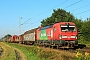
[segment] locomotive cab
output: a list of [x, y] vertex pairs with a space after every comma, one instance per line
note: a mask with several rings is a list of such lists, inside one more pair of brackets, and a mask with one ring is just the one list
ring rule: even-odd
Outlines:
[[58, 31], [54, 31], [54, 36], [55, 40], [59, 41], [60, 42], [59, 45], [61, 46], [65, 46], [71, 48], [76, 47], [74, 46], [78, 46], [78, 39], [77, 41], [78, 32], [76, 27], [74, 23], [70, 22], [59, 22], [61, 23], [56, 23], [58, 24], [54, 25], [54, 28], [57, 28], [53, 30], [57, 30]]

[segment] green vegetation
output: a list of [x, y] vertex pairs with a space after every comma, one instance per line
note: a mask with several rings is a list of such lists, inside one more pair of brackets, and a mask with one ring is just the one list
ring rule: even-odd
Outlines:
[[9, 45], [19, 49], [20, 50], [26, 55], [27, 59], [28, 60], [33, 60], [31, 59], [36, 60], [41, 60], [38, 58], [37, 57], [34, 53], [30, 52], [29, 51], [29, 47], [20, 45], [19, 44], [15, 44], [7, 43]]
[[0, 41], [8, 41], [8, 40], [11, 36], [12, 35], [8, 34], [6, 35], [0, 39]]
[[56, 9], [58, 10], [53, 10], [52, 16], [49, 17], [41, 21], [41, 26], [46, 26], [59, 22], [67, 22], [70, 21], [68, 22], [76, 20], [74, 16], [69, 12], [64, 11], [66, 10], [60, 9]]
[[[27, 59], [28, 60], [67, 60], [65, 59], [70, 60], [75, 60], [75, 53], [71, 53], [68, 51], [62, 51], [54, 50], [49, 48], [45, 48], [41, 47], [41, 48], [37, 46], [29, 46], [18, 44], [6, 43], [7, 44], [14, 47], [19, 49], [20, 50], [26, 55]], [[68, 55], [67, 56], [67, 54], [68, 54]]]
[[78, 49], [76, 53], [76, 59], [79, 60], [90, 60], [90, 53], [86, 52], [82, 52], [82, 51]]
[[[83, 43], [87, 45], [88, 46], [90, 46], [90, 18], [87, 19], [87, 20], [80, 22], [81, 24], [81, 28], [78, 30], [80, 31], [78, 36], [80, 44], [81, 43]], [[80, 25], [80, 24], [79, 23], [79, 25]], [[78, 26], [78, 28], [79, 28], [79, 27]]]
[[0, 56], [0, 60], [16, 60], [16, 55], [14, 49], [11, 49], [13, 48], [9, 46], [1, 42], [0, 41], [0, 45], [2, 48], [3, 49], [2, 56]]

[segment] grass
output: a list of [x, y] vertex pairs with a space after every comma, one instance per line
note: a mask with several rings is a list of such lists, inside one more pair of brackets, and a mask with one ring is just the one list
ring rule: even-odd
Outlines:
[[80, 42], [78, 43], [84, 44], [88, 47], [90, 47], [90, 41], [81, 40], [77, 40]]
[[28, 50], [29, 47], [18, 44], [6, 43], [7, 44], [16, 48], [17, 48], [23, 52], [26, 56], [26, 60], [40, 60], [36, 55]]
[[72, 53], [68, 51], [59, 51], [54, 49], [46, 48], [35, 46], [30, 46], [18, 44], [6, 43], [7, 44], [14, 47], [19, 49], [20, 50], [26, 55], [27, 59], [28, 60], [75, 60], [75, 53]]
[[16, 60], [16, 56], [14, 50], [13, 51], [12, 47], [9, 46], [1, 42], [0, 41], [0, 45], [3, 49], [4, 50], [2, 56], [1, 55], [0, 60]]
[[[0, 46], [4, 49], [3, 55], [0, 57], [0, 60], [16, 60], [16, 56], [15, 52], [13, 48], [14, 47], [18, 49], [24, 53], [26, 57], [26, 60], [79, 60], [85, 57], [86, 57], [85, 60], [86, 60], [90, 59], [90, 54], [86, 52], [84, 53], [83, 53], [79, 51], [75, 52], [77, 53], [68, 52], [70, 51], [59, 50], [61, 51], [58, 50], [47, 48], [35, 46], [31, 46], [19, 44], [9, 43], [3, 44], [5, 43], [0, 42]], [[89, 42], [85, 42], [81, 42], [81, 43], [86, 44], [87, 43], [87, 47], [88, 45], [90, 48], [90, 46]], [[8, 46], [9, 45], [11, 46]]]
[[[90, 53], [86, 52], [82, 52], [82, 51], [78, 49], [76, 53], [76, 59], [79, 60], [90, 60]], [[79, 39], [79, 43], [82, 44], [87, 45], [85, 46], [90, 48], [90, 41], [80, 40]]]
[[[60, 51], [59, 50], [51, 49], [51, 48], [38, 47], [38, 46], [28, 46], [28, 45], [22, 45], [22, 44], [5, 43], [13, 47], [17, 48], [20, 50], [26, 55], [27, 59], [26, 60], [79, 60], [85, 57], [86, 57], [86, 60], [90, 59], [90, 55], [87, 52], [83, 53], [78, 50], [78, 51], [73, 53], [65, 50], [60, 50]], [[87, 56], [87, 57], [86, 56]]]
[[77, 60], [90, 60], [90, 53], [86, 52], [82, 52], [79, 48], [76, 53], [76, 55], [75, 55]]

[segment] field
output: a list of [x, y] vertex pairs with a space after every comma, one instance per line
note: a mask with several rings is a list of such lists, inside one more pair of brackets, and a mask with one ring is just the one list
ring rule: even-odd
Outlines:
[[4, 50], [2, 56], [1, 55], [0, 60], [7, 60], [11, 59], [12, 60], [16, 60], [16, 58], [14, 50], [13, 51], [12, 47], [8, 46], [3, 43], [0, 43], [0, 45], [3, 49]]
[[[85, 57], [86, 60], [90, 59], [90, 56], [88, 52], [83, 52], [79, 49], [75, 50], [65, 50], [61, 49], [59, 50], [58, 48], [58, 50], [50, 48], [41, 47], [35, 46], [25, 45], [13, 43], [9, 43], [3, 42], [5, 43], [1, 42], [0, 45], [1, 46], [3, 45], [5, 47], [1, 47], [4, 49], [5, 50], [0, 58], [0, 60], [3, 59], [1, 60], [79, 60], [84, 59], [85, 56], [86, 58]], [[15, 57], [17, 56], [15, 55], [20, 56], [20, 59], [18, 59]], [[16, 49], [17, 51], [17, 53], [17, 54], [16, 55], [15, 51]], [[17, 55], [18, 54], [19, 54], [21, 55]], [[21, 58], [24, 57], [23, 59]]]
[[[1, 55], [0, 56], [0, 60], [15, 60], [19, 59], [26, 60], [23, 53], [19, 50], [15, 48], [13, 48], [13, 47], [6, 44], [2, 42], [0, 42], [0, 46], [2, 50], [3, 50]], [[17, 53], [17, 52], [20, 54], [19, 56]]]

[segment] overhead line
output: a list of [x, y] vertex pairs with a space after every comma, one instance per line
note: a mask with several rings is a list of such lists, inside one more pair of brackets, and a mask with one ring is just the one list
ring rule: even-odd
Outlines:
[[87, 4], [87, 5], [80, 7], [76, 9], [72, 10], [73, 11], [86, 7], [90, 5], [90, 4]]
[[[70, 7], [84, 0], [80, 0], [68, 6], [66, 8], [72, 7]], [[90, 10], [87, 10], [76, 14], [74, 15], [79, 15], [79, 14], [82, 14], [86, 12], [90, 11]], [[81, 7], [73, 10], [71, 11], [74, 11], [90, 5], [90, 4]], [[54, 7], [54, 8], [60, 5], [65, 3], [65, 2], [67, 2], [68, 0], [65, 1], [62, 3]], [[52, 9], [47, 10], [46, 12]], [[38, 16], [42, 15], [42, 14], [40, 14]], [[30, 24], [34, 24], [35, 22]], [[38, 21], [35, 21], [38, 22]], [[46, 13], [44, 12], [44, 13]], [[53, 8], [52, 8], [53, 9]], [[40, 20], [39, 20], [40, 21]]]
[[[80, 0], [66, 7], [67, 8], [68, 8], [84, 0]], [[65, 1], [60, 4], [56, 6], [54, 7], [56, 7], [67, 2], [69, 0], [67, 0]], [[53, 8], [52, 7], [52, 9], [53, 9]], [[50, 8], [50, 10], [51, 10], [51, 9]]]
[[25, 24], [25, 23], [31, 19], [30, 17], [28, 20], [27, 20], [23, 23], [21, 25]]
[[68, 1], [70, 0], [67, 0], [54, 7], [38, 15], [34, 17], [32, 18], [34, 18], [43, 14], [51, 10], [56, 7], [61, 5], [67, 2]]
[[81, 12], [74, 15], [77, 15], [90, 11], [90, 10], [88, 10]]
[[69, 0], [65, 0], [65, 1], [54, 7], [38, 15], [29, 19], [20, 25], [26, 24], [25, 23], [31, 19], [36, 18], [36, 17], [41, 15], [51, 10], [56, 7], [61, 5], [67, 2]]
[[[66, 7], [67, 8], [68, 8], [84, 0], [80, 0]], [[62, 3], [56, 6], [56, 7], [67, 2], [69, 0], [67, 0]], [[50, 10], [51, 10], [51, 9], [50, 8]]]
[[68, 8], [84, 0], [80, 0], [76, 2], [64, 8], [64, 9], [67, 8]]
[[[60, 4], [34, 17], [32, 17], [32, 19], [35, 18], [38, 16], [42, 15], [43, 14], [51, 10], [56, 7], [57, 7], [67, 2], [67, 1], [69, 1], [69, 0], [67, 0], [61, 3]], [[37, 20], [37, 21], [31, 24], [34, 24], [35, 23], [38, 22]], [[26, 23], [28, 20], [26, 21], [23, 24]], [[39, 21], [41, 21], [39, 20]]]
[[68, 1], [70, 0], [67, 0], [58, 5], [52, 8], [52, 9], [61, 5], [67, 2]]

